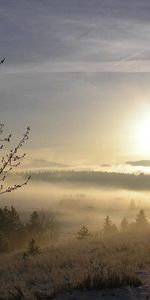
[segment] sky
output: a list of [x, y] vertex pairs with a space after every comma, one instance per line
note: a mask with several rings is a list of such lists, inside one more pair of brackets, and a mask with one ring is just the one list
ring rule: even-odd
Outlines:
[[6, 57], [5, 63], [0, 66], [0, 120], [5, 124], [6, 132], [12, 131], [15, 142], [24, 131], [27, 126], [31, 126], [31, 136], [26, 148], [28, 155], [25, 164], [29, 167], [51, 167], [60, 166], [65, 167], [102, 166], [102, 164], [114, 165], [123, 164], [129, 161], [132, 166], [139, 161], [148, 161], [149, 167], [150, 153], [150, 140], [149, 136], [150, 124], [150, 0], [130, 0], [123, 1], [115, 0], [0, 0], [0, 18], [1, 22], [0, 31], [0, 58]]

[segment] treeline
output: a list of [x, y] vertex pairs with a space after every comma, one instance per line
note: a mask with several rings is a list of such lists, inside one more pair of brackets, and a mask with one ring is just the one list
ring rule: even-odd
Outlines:
[[[32, 180], [38, 181], [38, 180], [42, 181], [55, 183], [74, 184], [78, 184], [94, 186], [112, 188], [123, 188], [129, 190], [150, 190], [150, 175], [142, 173], [137, 175], [132, 173], [133, 174], [117, 173], [113, 172], [91, 171], [63, 171], [53, 170], [51, 171], [46, 171], [32, 172], [31, 170], [30, 175], [32, 176]], [[22, 174], [20, 175], [27, 176], [30, 174], [27, 172], [24, 173], [20, 173]]]
[[[40, 245], [48, 245], [52, 241], [56, 239], [60, 233], [59, 223], [58, 222], [55, 215], [51, 212], [39, 211], [33, 211], [30, 215], [28, 222], [23, 222], [20, 218], [19, 214], [12, 205], [9, 209], [6, 205], [4, 208], [0, 208], [0, 253], [8, 252], [17, 249], [23, 249], [29, 244], [28, 254], [36, 252], [37, 254]], [[141, 209], [136, 216], [134, 221], [130, 222], [124, 217], [121, 222], [119, 226], [112, 222], [111, 218], [107, 215], [105, 219], [102, 228], [98, 228], [97, 232], [103, 237], [108, 237], [120, 233], [131, 233], [146, 232], [150, 233], [150, 224], [145, 214], [144, 210]], [[77, 239], [82, 240], [86, 239], [92, 236], [88, 228], [84, 224], [76, 234]]]
[[[126, 217], [123, 218], [121, 222], [119, 227], [117, 227], [115, 223], [114, 224], [109, 216], [106, 216], [102, 229], [99, 233], [103, 236], [110, 236], [116, 234], [120, 232], [121, 233], [132, 233], [137, 232], [135, 233], [142, 232], [149, 232], [150, 234], [150, 224], [147, 218], [143, 209], [141, 209], [135, 218], [135, 221], [131, 222], [128, 221]], [[78, 230], [77, 237], [79, 239], [85, 239], [91, 236], [91, 233], [90, 233], [88, 228], [84, 225], [84, 227], [83, 225], [79, 231]]]
[[42, 212], [33, 211], [30, 216], [29, 221], [25, 222], [21, 221], [19, 214], [12, 205], [9, 209], [6, 205], [4, 208], [0, 208], [0, 253], [12, 251], [12, 250], [24, 247], [29, 240], [33, 238], [40, 242], [45, 242], [56, 237], [58, 225], [54, 215], [52, 212], [48, 212], [40, 211]]

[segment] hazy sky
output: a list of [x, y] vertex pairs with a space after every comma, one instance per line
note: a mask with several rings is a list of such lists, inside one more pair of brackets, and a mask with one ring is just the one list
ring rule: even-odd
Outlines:
[[[0, 58], [6, 57], [6, 62], [0, 66], [0, 120], [5, 123], [7, 128], [12, 128], [12, 132], [19, 136], [29, 123], [32, 130], [31, 140], [28, 144], [28, 155], [31, 161], [36, 165], [36, 159], [64, 165], [79, 165], [123, 162], [127, 160], [150, 159], [150, 144], [145, 141], [150, 139], [144, 129], [150, 127], [150, 114], [150, 0], [128, 0], [124, 1], [114, 0], [0, 0], [0, 7]], [[142, 132], [141, 129], [145, 120], [148, 120]], [[144, 131], [146, 136], [142, 137]]]

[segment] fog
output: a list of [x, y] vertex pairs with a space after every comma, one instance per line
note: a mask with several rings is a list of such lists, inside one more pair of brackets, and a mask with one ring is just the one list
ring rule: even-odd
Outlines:
[[[39, 210], [52, 211], [61, 225], [62, 230], [69, 233], [77, 230], [80, 226], [85, 225], [92, 230], [99, 230], [104, 222], [104, 218], [108, 215], [111, 217], [112, 221], [119, 225], [123, 217], [127, 217], [130, 221], [134, 221], [137, 213], [141, 208], [145, 210], [147, 216], [150, 220], [150, 205], [149, 201], [150, 197], [150, 192], [144, 191], [123, 189], [114, 187], [108, 190], [107, 186], [100, 186], [93, 184], [87, 186], [81, 182], [73, 184], [70, 180], [62, 182], [61, 180], [53, 183], [39, 179], [32, 178], [28, 184], [14, 192], [1, 195], [1, 206], [10, 206], [12, 205], [27, 219], [33, 210]], [[12, 184], [17, 181], [17, 183], [23, 181], [22, 176], [15, 175], [13, 179]]]

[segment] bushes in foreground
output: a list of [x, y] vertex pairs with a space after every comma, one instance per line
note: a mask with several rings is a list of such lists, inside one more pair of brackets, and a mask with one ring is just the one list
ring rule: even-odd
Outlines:
[[25, 299], [41, 299], [45, 299], [54, 295], [67, 291], [71, 291], [75, 289], [82, 290], [88, 290], [127, 286], [135, 287], [142, 284], [138, 271], [150, 268], [150, 247], [148, 239], [148, 235], [139, 234], [133, 233], [129, 235], [125, 233], [119, 233], [119, 240], [114, 234], [108, 239], [104, 239], [91, 237], [82, 241], [75, 239], [64, 244], [55, 245], [42, 249], [40, 255], [30, 255], [27, 260], [22, 261], [22, 255], [21, 253], [8, 256], [0, 257], [0, 274], [4, 274], [0, 278], [0, 293], [4, 300], [11, 290], [12, 291], [16, 286], [24, 292], [30, 295], [26, 295]]
[[[28, 224], [22, 224], [14, 210], [5, 208], [4, 211], [0, 211], [4, 232], [0, 232], [0, 252], [5, 252], [9, 251], [9, 244], [7, 236], [13, 237], [21, 232], [27, 236], [27, 247], [24, 253], [13, 254], [9, 255], [0, 255], [0, 274], [4, 274], [0, 278], [0, 294], [3, 299], [9, 299], [10, 294], [27, 299], [43, 299], [47, 297], [51, 297], [59, 293], [75, 289], [80, 290], [87, 290], [129, 286], [134, 287], [142, 284], [142, 280], [138, 274], [138, 272], [146, 268], [150, 271], [150, 246], [149, 242], [150, 226], [143, 210], [138, 213], [134, 222], [129, 223], [126, 218], [123, 219], [119, 228], [112, 222], [109, 216], [106, 217], [102, 228], [97, 236], [91, 234], [86, 226], [82, 226], [75, 237], [64, 244], [60, 241], [57, 245], [55, 244], [41, 250], [39, 249], [38, 237], [45, 235], [46, 225], [50, 224], [51, 219], [41, 216], [36, 212], [32, 213]], [[13, 232], [10, 231], [12, 221], [13, 227]], [[9, 220], [9, 226], [3, 226], [7, 224], [6, 220]], [[6, 218], [4, 216], [7, 211]]]

